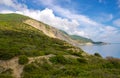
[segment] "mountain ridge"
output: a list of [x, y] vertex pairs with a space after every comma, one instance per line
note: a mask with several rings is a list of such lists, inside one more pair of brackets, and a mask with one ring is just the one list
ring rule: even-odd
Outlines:
[[[13, 13], [11, 13], [11, 17], [14, 15], [15, 16], [20, 15], [18, 16], [22, 19], [18, 21], [22, 21], [23, 18], [25, 20], [23, 21], [24, 23], [32, 26], [40, 30], [45, 34], [50, 37], [57, 38], [61, 40], [63, 40], [75, 46], [79, 47], [79, 45], [84, 44], [90, 43], [93, 44], [105, 44], [103, 42], [99, 43], [98, 42], [94, 42], [93, 40], [80, 36], [76, 35], [70, 35], [64, 31], [62, 30], [56, 29], [58, 28], [53, 27], [41, 22], [34, 19], [32, 19], [29, 17], [17, 14]], [[14, 21], [17, 21], [12, 19], [14, 18], [12, 18], [10, 18]]]

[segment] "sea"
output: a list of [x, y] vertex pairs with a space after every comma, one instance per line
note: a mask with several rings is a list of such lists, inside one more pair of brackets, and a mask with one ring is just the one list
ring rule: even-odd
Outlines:
[[112, 44], [100, 45], [81, 45], [80, 48], [81, 48], [86, 52], [90, 54], [93, 54], [97, 52], [98, 53], [104, 58], [109, 56], [112, 57], [116, 58], [120, 58], [120, 43], [110, 43]]

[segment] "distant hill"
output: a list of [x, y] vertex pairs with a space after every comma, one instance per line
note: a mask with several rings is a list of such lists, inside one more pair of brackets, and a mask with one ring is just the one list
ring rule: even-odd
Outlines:
[[82, 37], [83, 36], [74, 35], [70, 35], [66, 32], [62, 30], [59, 30], [62, 32], [67, 35], [73, 40], [77, 41], [78, 44], [85, 44], [89, 43], [94, 44], [99, 44], [97, 45], [102, 44], [108, 44], [104, 42], [96, 42], [88, 38]]
[[81, 36], [75, 35], [70, 35], [71, 38], [78, 41], [78, 42], [82, 43], [93, 42], [92, 40]]
[[92, 40], [81, 36], [75, 35], [70, 35], [66, 32], [62, 30], [59, 30], [62, 32], [67, 35], [72, 39], [78, 42], [78, 43], [82, 43], [93, 42]]

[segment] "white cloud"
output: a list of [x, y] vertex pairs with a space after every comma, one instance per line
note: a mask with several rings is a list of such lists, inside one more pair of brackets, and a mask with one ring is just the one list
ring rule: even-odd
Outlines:
[[20, 4], [16, 1], [18, 0], [1, 0], [0, 3], [0, 5], [2, 5], [10, 7], [15, 9], [16, 10], [23, 10], [27, 8], [28, 7], [24, 4]]
[[38, 0], [39, 2], [46, 6], [50, 7], [53, 11], [58, 13], [60, 15], [66, 18], [71, 19], [78, 20], [78, 22], [84, 22], [85, 25], [85, 23], [91, 25], [96, 25], [97, 23], [96, 22], [91, 20], [89, 17], [85, 16], [86, 15], [72, 13], [70, 10], [63, 8], [58, 5], [54, 4], [56, 3], [55, 0], [46, 0], [48, 1], [46, 4], [46, 2], [42, 0]]
[[119, 9], [120, 7], [120, 0], [118, 0], [117, 2]]
[[117, 19], [113, 21], [113, 24], [116, 26], [120, 27], [120, 19]]
[[113, 14], [102, 13], [97, 16], [93, 16], [93, 19], [96, 20], [97, 20], [97, 22], [103, 23], [111, 21], [114, 17]]
[[1, 4], [3, 4], [9, 6], [14, 6], [14, 4], [12, 0], [1, 0], [0, 3]]
[[103, 32], [100, 38], [103, 38], [104, 41], [109, 41], [107, 40], [111, 41], [120, 42], [119, 39], [120, 41], [120, 34], [119, 33], [120, 31], [114, 27], [110, 26], [106, 26], [104, 29], [104, 31], [105, 31], [107, 32]]
[[6, 14], [9, 13], [15, 13], [13, 11], [9, 10], [4, 10], [0, 11], [0, 13]]

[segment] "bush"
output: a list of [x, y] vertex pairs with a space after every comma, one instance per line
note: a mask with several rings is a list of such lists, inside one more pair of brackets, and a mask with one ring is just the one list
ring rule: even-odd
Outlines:
[[46, 63], [42, 64], [41, 66], [43, 69], [48, 71], [52, 69], [52, 66], [50, 64]]
[[37, 69], [37, 67], [33, 64], [27, 64], [29, 65], [25, 65], [24, 70], [26, 72], [31, 72]]
[[25, 74], [23, 78], [42, 78], [44, 77], [40, 74]]
[[13, 53], [7, 52], [0, 52], [0, 60], [7, 60], [11, 59], [14, 55]]
[[111, 57], [106, 57], [107, 62], [108, 61], [105, 65], [105, 67], [110, 68], [120, 68], [120, 59]]
[[83, 58], [77, 58], [78, 62], [83, 63], [87, 63], [87, 60]]
[[103, 57], [98, 53], [94, 53], [94, 55], [98, 57]]
[[70, 65], [74, 64], [72, 65], [77, 64], [79, 63], [76, 58], [67, 58], [66, 60], [66, 64], [72, 64]]
[[7, 48], [7, 50], [3, 49], [0, 48], [0, 60], [8, 60], [19, 54], [18, 50], [14, 48], [15, 49], [11, 48]]
[[14, 78], [12, 76], [5, 74], [0, 74], [0, 78]]
[[82, 56], [80, 52], [71, 52], [71, 54], [79, 57], [83, 57]]
[[3, 74], [12, 74], [13, 70], [10, 68], [8, 69], [6, 69], [6, 70], [1, 73]]
[[29, 61], [27, 56], [23, 55], [22, 54], [19, 58], [18, 63], [19, 61], [19, 64], [23, 65], [28, 63], [28, 61]]
[[70, 69], [65, 71], [65, 75], [74, 76], [78, 76], [79, 72], [78, 70]]
[[58, 64], [56, 63], [66, 64], [66, 60], [64, 56], [60, 55], [56, 55], [56, 56], [50, 58], [49, 60], [53, 63]]

